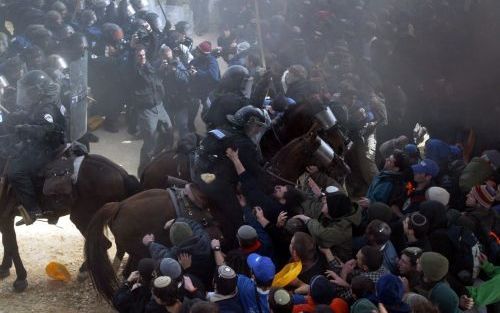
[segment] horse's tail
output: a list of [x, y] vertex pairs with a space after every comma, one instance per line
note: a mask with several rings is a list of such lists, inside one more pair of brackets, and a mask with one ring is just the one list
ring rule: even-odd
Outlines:
[[107, 239], [104, 234], [104, 229], [111, 220], [118, 212], [120, 205], [118, 202], [112, 202], [105, 205], [94, 215], [88, 227], [84, 250], [87, 264], [89, 270], [89, 274], [93, 282], [94, 288], [109, 301], [112, 299], [114, 293], [118, 286], [118, 279], [108, 256], [107, 252], [108, 246], [106, 245]]
[[131, 175], [128, 175], [124, 177], [124, 181], [125, 187], [127, 193], [127, 197], [129, 197], [143, 190], [140, 182], [139, 181], [135, 176]]

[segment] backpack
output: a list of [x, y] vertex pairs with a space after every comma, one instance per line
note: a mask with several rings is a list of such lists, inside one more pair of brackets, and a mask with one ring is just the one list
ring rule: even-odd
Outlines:
[[481, 253], [480, 244], [473, 232], [462, 226], [452, 225], [447, 230], [448, 236], [453, 247], [453, 254], [451, 259], [449, 273], [453, 273], [466, 285], [472, 285], [474, 280], [478, 277], [480, 269], [480, 262], [479, 257]]

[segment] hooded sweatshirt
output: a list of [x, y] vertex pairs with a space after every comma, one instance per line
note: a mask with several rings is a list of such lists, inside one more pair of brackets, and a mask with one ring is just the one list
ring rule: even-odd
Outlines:
[[362, 217], [360, 208], [354, 203], [352, 210], [346, 216], [335, 219], [334, 220], [321, 213], [317, 219], [312, 218], [307, 221], [306, 225], [311, 236], [317, 241], [319, 246], [327, 248], [333, 248], [336, 252], [338, 257], [342, 260], [347, 260], [351, 257], [352, 251], [352, 227], [360, 224]]

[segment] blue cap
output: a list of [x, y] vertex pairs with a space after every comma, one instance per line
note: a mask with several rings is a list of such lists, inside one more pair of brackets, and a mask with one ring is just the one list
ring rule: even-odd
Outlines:
[[255, 253], [251, 253], [247, 258], [247, 263], [251, 270], [257, 281], [264, 283], [267, 282], [272, 281], [275, 275], [275, 265], [269, 257], [262, 256]]
[[404, 148], [404, 152], [405, 152], [410, 156], [414, 155], [418, 155], [419, 152], [417, 146], [414, 144], [407, 144]]
[[432, 175], [430, 176], [435, 177], [438, 175], [439, 171], [439, 167], [436, 162], [430, 159], [424, 159], [417, 164], [412, 166], [413, 173], [415, 174], [419, 173], [423, 173], [427, 175]]

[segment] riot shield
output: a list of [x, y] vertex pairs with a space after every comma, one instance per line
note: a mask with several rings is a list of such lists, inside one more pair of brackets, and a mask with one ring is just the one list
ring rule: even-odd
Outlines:
[[70, 141], [74, 141], [82, 137], [87, 131], [87, 106], [88, 78], [88, 66], [87, 51], [81, 58], [69, 63], [69, 80], [70, 102], [67, 108], [69, 112], [67, 113], [68, 125], [68, 132]]

